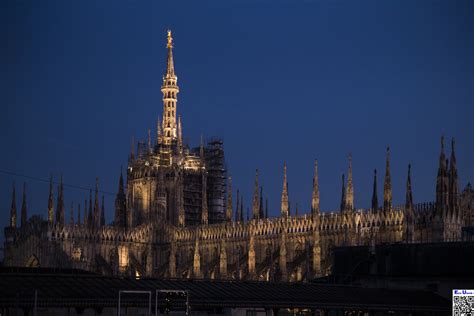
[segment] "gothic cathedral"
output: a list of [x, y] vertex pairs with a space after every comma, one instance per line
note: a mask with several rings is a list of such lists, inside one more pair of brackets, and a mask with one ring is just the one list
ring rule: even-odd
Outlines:
[[167, 45], [167, 66], [161, 89], [163, 96], [162, 119], [158, 118], [156, 132], [153, 138], [149, 129], [147, 141], [132, 142], [126, 174], [126, 184], [121, 173], [115, 201], [115, 215], [112, 223], [106, 226], [103, 202], [101, 208], [97, 181], [94, 197], [84, 202], [83, 217], [78, 207], [76, 221], [71, 207], [70, 221], [66, 222], [62, 177], [58, 189], [56, 206], [54, 202], [53, 183], [51, 179], [46, 220], [36, 214], [28, 219], [24, 191], [20, 223], [17, 227], [16, 193], [13, 187], [9, 226], [5, 228], [5, 266], [55, 267], [84, 269], [106, 275], [148, 276], [153, 277], [299, 281], [327, 275], [331, 266], [331, 251], [333, 247], [405, 242], [440, 242], [461, 240], [463, 227], [474, 226], [474, 191], [469, 183], [461, 193], [459, 189], [454, 139], [449, 160], [445, 155], [444, 141], [442, 137], [436, 186], [436, 201], [428, 203], [413, 204], [410, 165], [407, 172], [405, 205], [393, 206], [390, 167], [390, 151], [387, 147], [386, 165], [383, 186], [383, 203], [379, 206], [377, 192], [377, 172], [374, 171], [372, 205], [367, 209], [355, 208], [352, 175], [352, 157], [349, 156], [347, 178], [342, 178], [342, 193], [340, 210], [333, 212], [321, 212], [319, 204], [318, 161], [314, 162], [313, 186], [310, 212], [290, 214], [286, 163], [283, 167], [283, 176], [280, 217], [268, 218], [268, 209], [264, 205], [257, 169], [251, 211], [245, 220], [242, 197], [238, 190], [234, 204], [231, 178], [227, 176], [223, 144], [220, 139], [213, 139], [192, 148], [183, 142], [183, 129], [177, 106], [179, 89], [174, 67], [172, 33], [168, 30]]

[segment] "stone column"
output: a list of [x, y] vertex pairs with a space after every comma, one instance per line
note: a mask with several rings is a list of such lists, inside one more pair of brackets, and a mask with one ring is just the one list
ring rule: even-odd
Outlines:
[[194, 253], [193, 270], [193, 274], [195, 278], [201, 278], [201, 268], [200, 261], [199, 242], [199, 232], [200, 231], [196, 230], [196, 239]]
[[282, 228], [282, 232], [280, 242], [279, 266], [281, 273], [281, 279], [282, 281], [286, 281], [288, 280], [287, 271], [287, 257], [286, 259], [287, 252], [286, 248], [287, 230], [287, 226], [285, 223]]
[[176, 245], [175, 241], [172, 241], [171, 245], [169, 261], [169, 277], [171, 278], [175, 278], [176, 276]]
[[147, 277], [151, 277], [153, 274], [153, 269], [154, 253], [150, 243], [147, 250], [147, 255], [145, 265], [146, 263], [146, 268], [145, 266], [146, 271], [146, 275]]
[[255, 262], [255, 241], [253, 229], [252, 229], [250, 233], [249, 247], [248, 250], [248, 265], [249, 279], [254, 280], [256, 279]]
[[226, 244], [224, 240], [221, 244], [220, 251], [219, 259], [220, 261], [220, 278], [222, 279], [226, 279], [227, 277], [227, 261]]
[[313, 264], [312, 268], [314, 276], [315, 277], [320, 277], [322, 276], [321, 265], [321, 244], [319, 228], [319, 214], [317, 214], [313, 219], [313, 244], [312, 248], [313, 260]]
[[119, 273], [124, 274], [127, 269], [129, 265], [129, 249], [128, 247], [124, 245], [120, 245], [118, 248], [119, 268]]

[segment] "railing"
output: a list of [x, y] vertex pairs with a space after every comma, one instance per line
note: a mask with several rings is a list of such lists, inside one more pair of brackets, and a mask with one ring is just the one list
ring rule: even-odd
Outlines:
[[122, 293], [125, 294], [148, 294], [148, 315], [151, 316], [151, 299], [152, 295], [151, 291], [130, 290], [120, 290], [118, 294], [118, 300], [117, 315], [120, 316], [121, 316], [121, 297]]
[[185, 315], [188, 316], [189, 314], [190, 309], [189, 302], [189, 291], [185, 290], [156, 290], [155, 295], [155, 315], [158, 315], [158, 297], [159, 293], [165, 293], [166, 295], [165, 302], [165, 314], [169, 314], [171, 305], [170, 302], [169, 296], [172, 295], [177, 295], [186, 299], [185, 306]]

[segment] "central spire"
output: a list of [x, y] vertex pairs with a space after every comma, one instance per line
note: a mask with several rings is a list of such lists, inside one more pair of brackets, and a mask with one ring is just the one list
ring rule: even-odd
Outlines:
[[168, 53], [167, 66], [167, 70], [166, 77], [168, 78], [172, 77], [176, 78], [174, 71], [174, 65], [172, 49], [173, 47], [173, 41], [172, 34], [171, 30], [168, 30], [167, 33], [167, 43]]
[[167, 46], [168, 52], [166, 73], [163, 77], [163, 83], [161, 89], [163, 96], [163, 116], [162, 127], [157, 132], [163, 133], [162, 137], [158, 141], [170, 146], [178, 137], [177, 114], [177, 95], [179, 92], [179, 88], [177, 85], [177, 77], [175, 74], [173, 56], [173, 40], [171, 31], [168, 29], [167, 42]]

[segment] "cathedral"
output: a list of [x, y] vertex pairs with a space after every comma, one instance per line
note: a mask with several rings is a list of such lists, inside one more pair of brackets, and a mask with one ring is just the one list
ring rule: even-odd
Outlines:
[[193, 148], [183, 142], [182, 125], [177, 106], [179, 88], [174, 66], [172, 33], [168, 30], [167, 43], [167, 65], [161, 89], [163, 96], [163, 111], [154, 135], [148, 130], [148, 140], [132, 142], [125, 179], [120, 175], [115, 202], [115, 215], [112, 224], [105, 224], [103, 201], [101, 207], [97, 180], [95, 190], [84, 203], [82, 217], [80, 208], [76, 208], [77, 219], [72, 208], [67, 221], [62, 178], [58, 187], [56, 201], [51, 177], [46, 219], [36, 214], [28, 219], [24, 191], [18, 226], [15, 187], [13, 187], [9, 226], [5, 228], [4, 266], [50, 267], [77, 268], [102, 274], [139, 277], [191, 278], [274, 281], [303, 281], [330, 274], [332, 248], [340, 246], [375, 245], [385, 243], [416, 243], [460, 241], [464, 227], [474, 227], [474, 191], [469, 183], [461, 193], [459, 189], [454, 139], [451, 143], [450, 157], [446, 157], [444, 141], [442, 137], [436, 185], [436, 199], [432, 202], [415, 204], [413, 200], [410, 170], [408, 165], [406, 180], [406, 202], [402, 205], [393, 205], [390, 166], [390, 151], [387, 147], [385, 172], [383, 180], [383, 202], [379, 204], [377, 192], [377, 171], [374, 170], [372, 203], [369, 209], [355, 208], [352, 172], [352, 158], [349, 154], [347, 177], [342, 179], [342, 193], [340, 209], [334, 212], [320, 211], [318, 161], [314, 163], [311, 207], [305, 214], [290, 214], [286, 165], [284, 165], [280, 213], [279, 217], [269, 218], [263, 199], [257, 169], [251, 211], [245, 220], [243, 202], [238, 190], [234, 196], [231, 179], [227, 174], [222, 140], [214, 139]]

